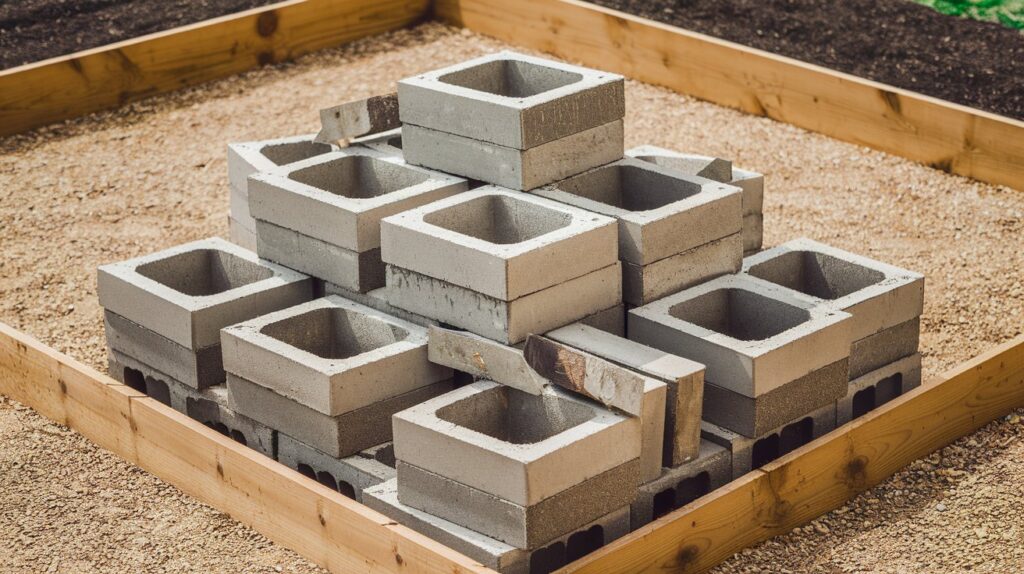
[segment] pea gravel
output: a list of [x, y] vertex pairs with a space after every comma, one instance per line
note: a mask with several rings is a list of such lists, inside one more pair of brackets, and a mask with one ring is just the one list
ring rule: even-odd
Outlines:
[[[225, 143], [316, 131], [318, 108], [391, 90], [396, 79], [505, 47], [496, 41], [436, 24], [426, 24], [200, 87], [0, 141], [0, 319], [100, 369], [105, 365], [102, 318], [95, 294], [95, 267], [210, 235], [225, 236], [228, 207]], [[803, 235], [927, 274], [922, 344], [926, 376], [932, 376], [1022, 332], [1024, 245], [1024, 194], [955, 177], [894, 157], [702, 102], [654, 87], [630, 81], [627, 86], [627, 145], [653, 144], [733, 158], [737, 165], [766, 173], [766, 246]], [[17, 403], [0, 398], [0, 572], [318, 572], [303, 559]], [[1003, 572], [1024, 570], [1024, 429], [1018, 412], [919, 462], [807, 527], [745, 551], [718, 568], [716, 572]]]

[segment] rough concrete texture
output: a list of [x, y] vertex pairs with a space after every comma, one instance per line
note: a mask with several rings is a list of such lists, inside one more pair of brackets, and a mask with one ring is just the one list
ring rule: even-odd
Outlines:
[[738, 273], [742, 265], [743, 255], [743, 239], [741, 233], [735, 233], [731, 235], [645, 265], [638, 265], [623, 261], [623, 302], [636, 306], [641, 306], [682, 290], [710, 280], [722, 275]]
[[850, 323], [851, 341], [856, 341], [919, 317], [923, 311], [924, 289], [924, 275], [870, 259], [805, 238], [799, 238], [744, 259], [743, 272], [760, 280], [779, 285], [794, 292], [794, 296], [828, 307], [850, 313], [854, 317]]
[[393, 417], [395, 453], [397, 459], [523, 506], [533, 505], [570, 487], [641, 456], [641, 429], [639, 418], [621, 416], [551, 386], [539, 397], [489, 381], [479, 381], [398, 413]]
[[498, 300], [459, 286], [390, 265], [386, 269], [387, 294], [392, 305], [506, 344], [515, 344], [525, 340], [530, 333], [541, 333], [573, 322], [619, 304], [621, 300], [621, 265], [617, 262], [605, 268], [511, 301]]
[[705, 381], [702, 419], [747, 437], [758, 437], [846, 396], [848, 383], [848, 360], [842, 359], [774, 389], [755, 398], [751, 398], [719, 386], [710, 380]]
[[664, 450], [662, 466], [674, 467], [694, 459], [700, 447], [700, 427], [704, 389], [704, 365], [678, 356], [669, 354], [581, 323], [576, 323], [546, 333], [547, 337], [589, 352], [667, 383]]
[[501, 300], [511, 301], [606, 267], [617, 261], [615, 221], [610, 218], [544, 199], [494, 186], [486, 186], [384, 219], [381, 227], [382, 259], [390, 265], [409, 270]]
[[520, 505], [398, 460], [397, 464], [398, 498], [404, 504], [465, 527], [519, 548], [534, 549], [558, 537], [571, 532], [633, 501], [640, 481], [640, 461], [633, 460], [606, 471], [532, 505]]
[[703, 363], [707, 366], [706, 378], [719, 386], [749, 397], [759, 396], [818, 369], [849, 357], [849, 314], [792, 296], [785, 289], [741, 275], [730, 275], [719, 278], [630, 311], [628, 319], [628, 337], [644, 344]]
[[623, 157], [623, 121], [617, 120], [526, 149], [517, 149], [409, 124], [404, 127], [404, 157], [409, 163], [443, 171], [516, 190], [528, 190], [553, 183]]
[[369, 148], [398, 157], [403, 157], [402, 127], [399, 127], [394, 129], [352, 140], [351, 145], [357, 145]]
[[527, 149], [623, 118], [625, 112], [623, 78], [618, 75], [507, 51], [502, 51], [398, 81], [401, 122], [518, 149]]
[[265, 221], [358, 253], [380, 247], [380, 219], [461, 192], [468, 188], [467, 181], [458, 177], [409, 165], [395, 155], [360, 146], [353, 146], [343, 150], [321, 155], [276, 171], [257, 174], [250, 177], [248, 190], [250, 211], [255, 219]]
[[336, 295], [410, 323], [424, 327], [438, 324], [436, 320], [432, 319], [401, 309], [390, 304], [386, 286], [364, 293], [357, 292], [326, 282], [324, 286], [325, 295]]
[[632, 158], [623, 159], [569, 178], [558, 183], [531, 191], [531, 193], [617, 219], [619, 226], [619, 255], [622, 260], [639, 265], [645, 265], [689, 250], [712, 241], [740, 232], [742, 225], [741, 201], [742, 191], [737, 187], [694, 176], [689, 176]]
[[[390, 441], [344, 458], [336, 458], [311, 447], [282, 433], [278, 433], [277, 460], [287, 466], [330, 486], [343, 493], [351, 492], [353, 497], [359, 502], [363, 502], [363, 492], [367, 489], [395, 477], [392, 445]], [[386, 457], [388, 453], [392, 454], [391, 461]]]
[[406, 393], [336, 416], [325, 415], [264, 387], [228, 372], [227, 376], [230, 404], [232, 409], [326, 454], [338, 458], [352, 455], [378, 444], [392, 440], [391, 416], [397, 412], [447, 392], [453, 387], [451, 381], [444, 381], [421, 387]]
[[842, 425], [880, 406], [920, 385], [922, 381], [921, 356], [918, 352], [895, 361], [850, 381], [847, 394], [836, 402], [836, 424]]
[[314, 142], [315, 133], [260, 141], [231, 143], [227, 147], [228, 184], [246, 197], [248, 193], [247, 181], [249, 176], [259, 172], [273, 171], [289, 164], [301, 161], [336, 150], [338, 146]]
[[742, 234], [744, 256], [752, 255], [761, 249], [763, 245], [764, 223], [764, 218], [763, 214], [752, 214], [744, 216]]
[[275, 264], [260, 261], [255, 254], [219, 238], [214, 237], [177, 246], [153, 254], [98, 267], [97, 292], [102, 307], [192, 350], [219, 344], [221, 328], [273, 311], [309, 300], [312, 295], [312, 282], [309, 277]]
[[378, 248], [360, 252], [349, 250], [265, 221], [256, 220], [257, 253], [260, 257], [356, 292], [366, 292], [385, 286], [384, 265]]
[[580, 319], [578, 323], [583, 324], [620, 337], [626, 337], [626, 306], [621, 303], [599, 312], [592, 314]]
[[701, 425], [702, 438], [725, 447], [730, 450], [732, 456], [733, 480], [753, 470], [835, 429], [836, 425], [836, 411], [834, 403], [813, 411], [800, 419], [789, 423], [755, 439], [747, 437], [705, 421]]
[[228, 235], [230, 242], [250, 251], [255, 252], [257, 247], [256, 236], [254, 228], [249, 228], [244, 224], [229, 217], [228, 222], [229, 231]]
[[530, 394], [539, 395], [550, 382], [540, 375], [527, 363], [522, 350], [501, 344], [466, 331], [459, 331], [433, 326], [428, 329], [428, 357], [431, 362], [453, 368], [480, 378], [488, 379]]
[[850, 379], [855, 379], [900, 359], [918, 352], [921, 330], [920, 317], [911, 320], [859, 340], [855, 341], [851, 344], [850, 361]]
[[[408, 506], [399, 501], [397, 479], [393, 479], [367, 489], [364, 495], [364, 504], [396, 521], [477, 561], [482, 565], [504, 574], [529, 574], [532, 551], [517, 548], [464, 527]], [[565, 534], [544, 544], [545, 549], [535, 551], [539, 553], [558, 546], [565, 555], [567, 547], [573, 551], [561, 561], [563, 565], [581, 556], [587, 533], [595, 531], [600, 533], [600, 543], [585, 549], [591, 551], [625, 535], [630, 529], [628, 508], [620, 508], [602, 517], [571, 534]]]
[[690, 461], [674, 467], [664, 468], [658, 477], [641, 485], [631, 506], [630, 529], [635, 530], [668, 513], [685, 505], [732, 480], [732, 466], [730, 450], [707, 440], [701, 440], [699, 446], [699, 455]]
[[108, 347], [138, 360], [166, 374], [185, 385], [198, 389], [224, 383], [224, 376], [220, 344], [193, 351], [110, 311], [104, 311], [105, 333]]
[[324, 415], [336, 416], [452, 378], [452, 370], [428, 361], [427, 332], [423, 328], [337, 296], [328, 296], [226, 328], [222, 333], [224, 364], [227, 371], [270, 390]]
[[247, 193], [241, 191], [231, 186], [229, 193], [229, 218], [236, 221], [245, 228], [251, 231], [255, 231], [255, 221], [250, 212]]
[[666, 426], [667, 394], [668, 384], [648, 377], [645, 382], [643, 400], [640, 416], [642, 427], [642, 439], [640, 460], [641, 466], [641, 481], [648, 481], [658, 476], [663, 465], [663, 455], [665, 447], [666, 437], [665, 430]]

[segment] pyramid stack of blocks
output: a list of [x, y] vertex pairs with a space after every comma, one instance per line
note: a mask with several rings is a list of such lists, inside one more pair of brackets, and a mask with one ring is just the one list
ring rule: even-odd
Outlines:
[[500, 572], [548, 573], [863, 414], [920, 384], [919, 330], [924, 277], [803, 238], [762, 252], [764, 177], [725, 160], [650, 146], [623, 149], [624, 80], [616, 75], [504, 51], [398, 82], [401, 128], [337, 146], [306, 136], [228, 145], [232, 243], [213, 238], [99, 268], [98, 291], [106, 322], [110, 372], [122, 381], [294, 469]]

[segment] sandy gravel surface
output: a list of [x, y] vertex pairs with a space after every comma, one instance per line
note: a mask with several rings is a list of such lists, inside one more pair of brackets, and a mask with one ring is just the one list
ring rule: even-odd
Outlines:
[[[225, 235], [228, 206], [225, 142], [315, 131], [318, 108], [392, 89], [396, 79], [503, 47], [491, 40], [431, 24], [180, 93], [0, 143], [0, 319], [101, 369], [105, 364], [101, 314], [95, 298], [95, 266], [211, 235]], [[803, 235], [923, 272], [927, 277], [922, 343], [926, 376], [933, 375], [1021, 332], [1024, 307], [1024, 194], [951, 176], [903, 160], [683, 97], [665, 90], [630, 82], [627, 86], [627, 145], [653, 144], [734, 158], [738, 165], [767, 173], [766, 245]], [[242, 526], [11, 401], [0, 401], [0, 572], [313, 572], [315, 567]], [[1014, 415], [915, 465], [811, 526], [748, 551], [718, 569], [722, 572], [1003, 572], [1024, 570], [1024, 451], [1020, 419]]]

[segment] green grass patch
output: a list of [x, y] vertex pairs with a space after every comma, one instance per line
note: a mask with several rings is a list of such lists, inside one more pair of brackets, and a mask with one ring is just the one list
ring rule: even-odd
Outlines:
[[944, 14], [961, 17], [966, 17], [984, 21], [996, 22], [1008, 27], [1020, 30], [1024, 29], [1024, 0], [912, 0], [919, 3], [930, 7]]

